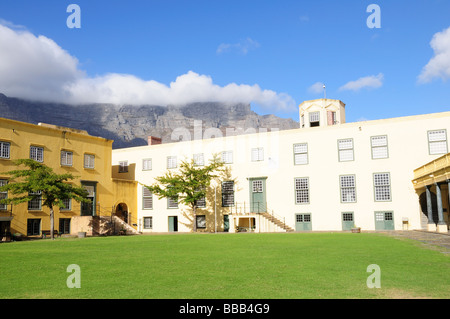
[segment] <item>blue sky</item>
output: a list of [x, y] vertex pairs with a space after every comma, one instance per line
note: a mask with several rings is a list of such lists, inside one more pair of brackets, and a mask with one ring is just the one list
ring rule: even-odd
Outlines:
[[[270, 113], [298, 120], [297, 107], [302, 101], [324, 97], [320, 82], [326, 84], [326, 96], [346, 103], [347, 121], [368, 120], [446, 111], [450, 111], [450, 0], [394, 1], [331, 0], [301, 1], [233, 1], [177, 1], [57, 0], [35, 1], [16, 0], [0, 2], [0, 23], [3, 27], [0, 37], [0, 91], [7, 95], [28, 98], [62, 100], [66, 97], [73, 102], [90, 102], [82, 99], [115, 97], [110, 102], [129, 103], [145, 101], [175, 103], [196, 98], [251, 102], [253, 110], [261, 114]], [[81, 28], [68, 28], [66, 22], [71, 13], [65, 11], [72, 2], [80, 7]], [[380, 7], [381, 28], [369, 28], [366, 22], [371, 13], [365, 10], [372, 3]]]

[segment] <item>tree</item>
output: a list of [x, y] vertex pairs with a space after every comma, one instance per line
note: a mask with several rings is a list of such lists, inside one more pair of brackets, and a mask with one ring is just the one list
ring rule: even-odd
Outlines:
[[51, 238], [54, 239], [54, 206], [65, 208], [64, 200], [73, 199], [79, 202], [87, 202], [87, 192], [83, 187], [74, 185], [66, 182], [75, 178], [72, 174], [68, 173], [59, 175], [53, 172], [51, 168], [45, 165], [30, 159], [19, 159], [13, 163], [18, 166], [23, 165], [28, 169], [16, 170], [5, 173], [11, 176], [11, 180], [4, 186], [0, 187], [0, 191], [7, 192], [15, 196], [9, 197], [0, 201], [0, 203], [7, 204], [17, 204], [27, 202], [36, 199], [41, 199], [43, 206], [50, 208]]
[[206, 195], [206, 189], [210, 184], [212, 179], [216, 178], [218, 173], [224, 171], [224, 164], [221, 160], [218, 155], [214, 155], [208, 166], [196, 166], [194, 160], [189, 161], [191, 162], [182, 161], [178, 172], [168, 171], [162, 176], [155, 178], [157, 183], [149, 186], [143, 185], [159, 198], [171, 198], [191, 207], [193, 212], [193, 231], [196, 232], [197, 228], [196, 211], [198, 201], [204, 199]]

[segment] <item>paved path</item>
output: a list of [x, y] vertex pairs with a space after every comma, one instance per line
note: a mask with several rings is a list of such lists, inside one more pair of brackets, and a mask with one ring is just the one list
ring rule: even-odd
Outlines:
[[407, 238], [411, 239], [416, 240], [423, 243], [424, 245], [429, 246], [430, 249], [436, 249], [446, 254], [450, 254], [450, 233], [438, 233], [422, 231], [416, 231], [399, 231], [387, 232], [387, 234], [394, 237], [403, 238]]

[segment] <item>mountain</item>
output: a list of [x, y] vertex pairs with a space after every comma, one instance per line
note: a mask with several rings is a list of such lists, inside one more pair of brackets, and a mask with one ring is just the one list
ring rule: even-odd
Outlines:
[[21, 99], [8, 97], [0, 93], [0, 117], [36, 124], [40, 122], [50, 124], [84, 130], [92, 135], [114, 140], [113, 148], [119, 148], [146, 145], [148, 136], [153, 136], [162, 138], [163, 143], [176, 142], [177, 137], [172, 138], [172, 134], [178, 128], [187, 128], [194, 139], [194, 124], [201, 123], [203, 131], [209, 128], [219, 128], [225, 137], [226, 128], [234, 128], [237, 134], [242, 134], [245, 130], [253, 128], [257, 130], [263, 128], [285, 130], [299, 127], [299, 123], [291, 119], [285, 119], [272, 115], [259, 115], [252, 111], [249, 104], [228, 104], [217, 102], [211, 102], [193, 103], [182, 106], [165, 106], [143, 105], [139, 106], [127, 105], [97, 104], [75, 105], [29, 101]]

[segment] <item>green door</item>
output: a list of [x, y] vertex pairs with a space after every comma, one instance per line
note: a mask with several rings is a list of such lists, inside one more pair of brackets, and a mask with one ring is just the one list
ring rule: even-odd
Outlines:
[[311, 218], [311, 214], [307, 213], [309, 214], [296, 214], [296, 220], [295, 227], [296, 231], [311, 231], [312, 229]]
[[266, 212], [266, 196], [265, 189], [266, 187], [265, 178], [253, 178], [249, 180], [250, 182], [250, 212], [254, 213], [265, 212]]
[[169, 221], [169, 232], [177, 232], [178, 230], [178, 225], [177, 216], [169, 216], [168, 219], [169, 217], [168, 223]]
[[394, 230], [393, 212], [386, 212], [382, 211], [384, 212], [375, 212], [375, 230]]
[[351, 230], [354, 226], [354, 221], [353, 212], [346, 212], [342, 213], [342, 230], [346, 231]]

